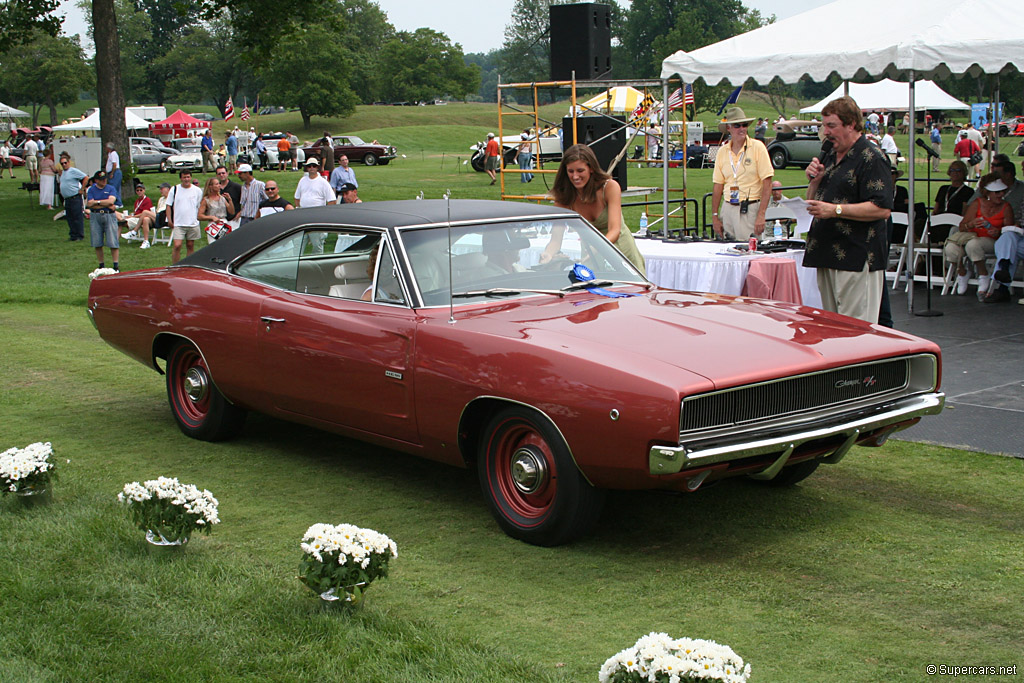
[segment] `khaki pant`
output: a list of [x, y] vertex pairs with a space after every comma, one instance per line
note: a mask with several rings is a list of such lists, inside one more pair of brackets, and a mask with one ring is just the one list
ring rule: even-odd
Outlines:
[[863, 270], [859, 272], [819, 268], [817, 272], [817, 280], [824, 309], [877, 324], [884, 281], [884, 270], [868, 271], [869, 266], [866, 262]]
[[[740, 214], [740, 205], [723, 202], [720, 211], [724, 232], [727, 239], [745, 242], [754, 234], [756, 220], [760, 204], [760, 200], [752, 200], [749, 204], [747, 214]], [[757, 235], [760, 240], [764, 235]]]
[[944, 246], [944, 254], [947, 262], [960, 266], [965, 254], [973, 264], [983, 261], [988, 256], [995, 255], [995, 239], [988, 237], [982, 237], [973, 232], [957, 232], [950, 235], [947, 239]]

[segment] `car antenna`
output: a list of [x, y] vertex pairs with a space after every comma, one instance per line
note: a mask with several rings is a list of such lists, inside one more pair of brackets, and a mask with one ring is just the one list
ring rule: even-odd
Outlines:
[[451, 221], [450, 198], [451, 191], [447, 190], [444, 196], [446, 202], [447, 216], [448, 257], [449, 283], [449, 303], [450, 315], [448, 323], [453, 325], [455, 322], [453, 308], [453, 287], [452, 264], [452, 230]]

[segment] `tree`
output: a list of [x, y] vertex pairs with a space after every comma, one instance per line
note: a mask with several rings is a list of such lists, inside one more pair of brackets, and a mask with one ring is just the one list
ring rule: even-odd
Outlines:
[[383, 98], [383, 88], [390, 75], [381, 60], [383, 48], [395, 35], [395, 28], [387, 21], [387, 16], [376, 3], [369, 0], [338, 0], [336, 11], [341, 24], [337, 40], [348, 49], [351, 70], [349, 84], [363, 103], [369, 104]]
[[465, 55], [466, 64], [474, 64], [480, 69], [481, 79], [481, 84], [477, 94], [480, 100], [490, 102], [496, 102], [496, 92], [500, 69], [503, 59], [503, 54], [501, 50], [492, 50], [486, 53], [472, 53]]
[[178, 41], [168, 54], [161, 58], [165, 63], [165, 71], [167, 78], [165, 85], [168, 96], [180, 101], [213, 101], [222, 112], [228, 98], [238, 99], [241, 92], [256, 90], [255, 77], [249, 63], [235, 58], [242, 50], [230, 25], [224, 19], [211, 22], [208, 27], [196, 27], [188, 30]]
[[432, 100], [443, 95], [459, 98], [477, 90], [480, 84], [480, 69], [474, 64], [467, 64], [460, 46], [452, 44], [445, 34], [426, 28], [421, 28], [412, 33], [402, 32], [384, 46], [381, 62], [389, 77], [384, 89], [386, 99], [416, 101]]
[[0, 0], [0, 26], [4, 27], [0, 35], [0, 52], [6, 52], [13, 47], [34, 40], [37, 35], [42, 34], [57, 37], [65, 16], [55, 13], [60, 4], [60, 0]]
[[774, 16], [764, 20], [759, 11], [746, 8], [740, 0], [633, 0], [621, 38], [622, 43], [633, 60], [632, 73], [635, 78], [659, 78], [662, 58], [678, 50], [690, 51], [723, 40], [774, 20]]
[[0, 92], [4, 100], [16, 105], [31, 108], [33, 128], [39, 125], [39, 114], [44, 107], [49, 109], [49, 125], [58, 125], [56, 106], [71, 104], [78, 100], [80, 90], [92, 86], [92, 74], [81, 47], [75, 39], [62, 36], [52, 37], [46, 34], [38, 34], [28, 43], [20, 46], [0, 56], [3, 68], [0, 72]]
[[260, 76], [265, 85], [265, 94], [282, 105], [299, 108], [305, 130], [310, 129], [312, 116], [347, 116], [353, 112], [359, 99], [349, 86], [349, 51], [337, 41], [330, 39], [330, 33], [323, 24], [312, 26], [306, 31], [281, 41], [276, 52], [260, 71]]

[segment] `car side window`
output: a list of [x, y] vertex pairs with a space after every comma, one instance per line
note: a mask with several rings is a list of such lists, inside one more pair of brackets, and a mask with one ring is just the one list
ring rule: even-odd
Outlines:
[[276, 287], [292, 291], [296, 291], [299, 257], [304, 238], [306, 233], [296, 233], [258, 252], [235, 269], [236, 274]]
[[376, 271], [376, 278], [373, 301], [377, 302], [395, 304], [405, 304], [405, 298], [398, 277], [397, 268], [389, 246], [384, 243], [379, 255]]

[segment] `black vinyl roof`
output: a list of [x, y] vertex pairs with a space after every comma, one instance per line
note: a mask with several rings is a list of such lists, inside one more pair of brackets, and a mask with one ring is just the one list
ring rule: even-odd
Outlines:
[[530, 218], [555, 215], [576, 215], [571, 211], [547, 205], [488, 200], [400, 200], [334, 205], [280, 212], [255, 220], [178, 262], [177, 266], [196, 266], [208, 268], [223, 269], [237, 257], [299, 226], [312, 224], [380, 228], [396, 228], [447, 223], [486, 222], [505, 219]]

